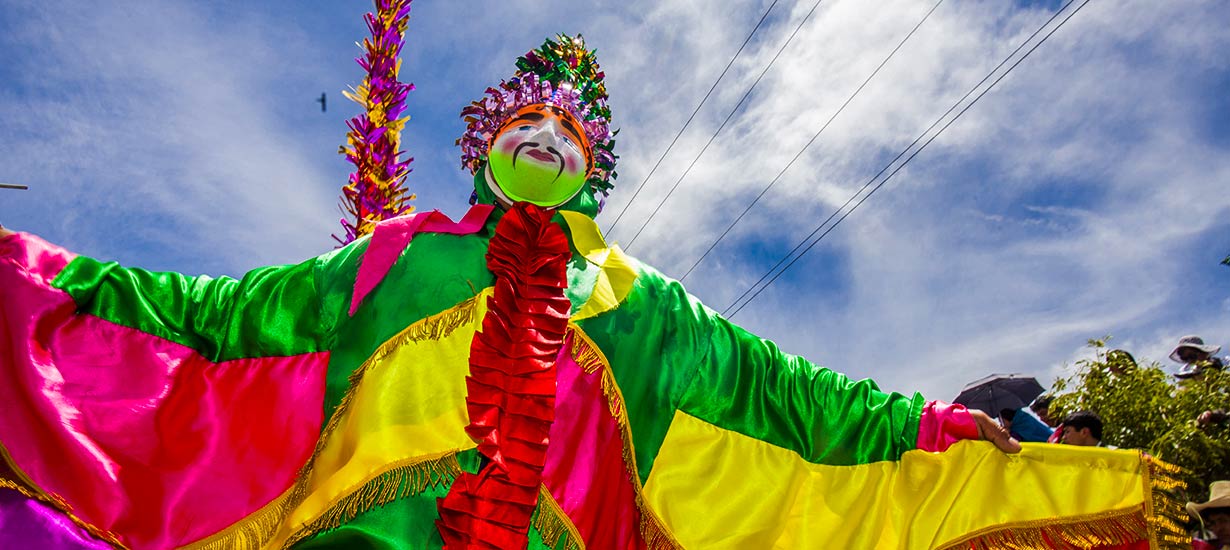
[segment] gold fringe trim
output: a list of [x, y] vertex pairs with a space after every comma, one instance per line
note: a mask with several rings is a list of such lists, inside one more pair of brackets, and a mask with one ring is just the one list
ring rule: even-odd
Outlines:
[[678, 550], [683, 548], [652, 508], [643, 498], [644, 489], [639, 477], [639, 472], [637, 468], [631, 428], [627, 417], [624, 398], [614, 376], [609, 361], [600, 349], [578, 325], [570, 323], [569, 330], [573, 340], [572, 352], [574, 360], [583, 365], [582, 360], [593, 361], [595, 357], [602, 372], [601, 386], [604, 395], [607, 399], [610, 412], [619, 425], [622, 442], [622, 454], [626, 470], [634, 486], [636, 494], [635, 503], [641, 514], [640, 533], [649, 550]]
[[602, 368], [605, 359], [597, 347], [577, 325], [570, 324], [568, 332], [571, 337], [571, 346], [570, 351], [572, 359], [577, 363], [585, 374], [592, 374]]
[[457, 329], [474, 322], [478, 300], [486, 296], [488, 291], [484, 291], [460, 303], [449, 309], [421, 320], [409, 326], [380, 346], [358, 370], [365, 370], [370, 364], [380, 361], [397, 349], [409, 343], [430, 340], [439, 340], [445, 338]]
[[1142, 506], [1133, 507], [1073, 518], [1036, 520], [994, 526], [976, 532], [953, 543], [942, 546], [940, 550], [955, 550], [959, 549], [978, 550], [1082, 550], [1098, 546], [1123, 544], [1146, 539], [1148, 535], [1148, 526]]
[[1159, 460], [1147, 455], [1141, 455], [1145, 463], [1144, 474], [1144, 488], [1150, 496], [1145, 501], [1145, 510], [1152, 548], [1171, 550], [1190, 549], [1193, 541], [1183, 526], [1187, 516], [1186, 512], [1179, 499], [1175, 496], [1177, 492], [1185, 488], [1185, 483], [1178, 477], [1182, 472], [1181, 468]]
[[[314, 466], [331, 436], [335, 433], [349, 409], [357, 389], [367, 370], [399, 348], [411, 342], [442, 339], [461, 327], [474, 322], [479, 301], [489, 294], [489, 290], [485, 290], [445, 311], [425, 318], [409, 326], [382, 344], [358, 367], [348, 376], [348, 388], [319, 437], [312, 454], [296, 475], [295, 482], [283, 495], [258, 511], [205, 539], [186, 547], [195, 550], [222, 550], [226, 549], [257, 550], [272, 539], [281, 525], [309, 494], [308, 485], [314, 472]], [[330, 508], [326, 513], [294, 533], [285, 547], [325, 528], [305, 533], [313, 527], [328, 523], [323, 519], [336, 517], [338, 506], [354, 511], [360, 502], [379, 500], [390, 481], [384, 478], [397, 478], [400, 483], [406, 475], [413, 480], [442, 473], [438, 468], [444, 468], [448, 473], [460, 469], [456, 462], [455, 451], [449, 451], [450, 458], [445, 457], [413, 458], [414, 463], [396, 466], [368, 482]], [[438, 464], [442, 460], [451, 460], [451, 464]], [[349, 497], [367, 490], [362, 496]], [[377, 488], [368, 489], [375, 483]]]
[[456, 456], [457, 451], [453, 450], [438, 456], [426, 458], [417, 458], [396, 466], [364, 484], [360, 488], [345, 495], [329, 506], [325, 514], [296, 531], [284, 544], [283, 548], [289, 548], [301, 541], [324, 531], [334, 529], [367, 511], [390, 502], [423, 492], [430, 487], [452, 482], [462, 471]]
[[578, 530], [550, 493], [546, 486], [540, 486], [538, 507], [531, 524], [539, 533], [545, 544], [552, 549], [560, 548], [560, 542], [566, 539], [564, 550], [585, 550], [584, 542]]
[[0, 477], [0, 488], [10, 489], [18, 492], [26, 497], [49, 505], [62, 513], [76, 525], [86, 531], [94, 537], [105, 542], [118, 549], [127, 550], [128, 548], [119, 538], [118, 534], [98, 527], [82, 519], [73, 513], [73, 507], [64, 499], [60, 495], [42, 490], [17, 466], [4, 446], [0, 443], [0, 458], [17, 479], [10, 479], [6, 477]]
[[219, 550], [242, 549], [258, 549], [276, 530], [288, 512], [285, 505], [291, 489], [288, 490], [257, 511], [229, 527], [210, 536], [182, 547], [181, 550]]
[[1190, 549], [1191, 541], [1180, 524], [1184, 511], [1172, 492], [1184, 485], [1176, 476], [1182, 470], [1142, 454], [1142, 480], [1146, 497], [1141, 505], [1089, 515], [1004, 524], [986, 528], [941, 546], [940, 550], [1081, 550], [1099, 546], [1115, 545], [1147, 540], [1151, 549], [1168, 550]]

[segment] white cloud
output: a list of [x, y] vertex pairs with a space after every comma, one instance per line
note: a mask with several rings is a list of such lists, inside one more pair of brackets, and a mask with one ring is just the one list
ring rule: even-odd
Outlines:
[[[1093, 2], [735, 320], [828, 367], [878, 379], [884, 387], [951, 399], [963, 383], [993, 371], [1027, 371], [1049, 383], [1089, 337], [1112, 332], [1141, 358], [1163, 359], [1174, 337], [1196, 331], [1219, 343], [1230, 335], [1224, 293], [1202, 310], [1190, 311], [1186, 270], [1169, 255], [1207, 234], [1230, 209], [1226, 144], [1197, 129], [1214, 110], [1207, 83], [1230, 70], [1230, 38], [1220, 26], [1219, 2], [1138, 2]], [[9, 145], [1, 180], [23, 181], [37, 188], [23, 195], [0, 194], [0, 221], [54, 237], [86, 253], [186, 271], [228, 272], [318, 254], [336, 229], [335, 195], [348, 169], [332, 151], [343, 138], [338, 89], [360, 77], [350, 61], [363, 7], [331, 6], [309, 16], [293, 1], [249, 13], [214, 13], [193, 3], [153, 2], [140, 13], [111, 5], [65, 6], [21, 2], [0, 63], [0, 133]], [[415, 3], [403, 74], [420, 87], [411, 96], [407, 143], [417, 159], [410, 186], [420, 192], [419, 206], [459, 214], [469, 187], [451, 143], [462, 129], [455, 112], [511, 70], [511, 60], [555, 31], [583, 32], [600, 51], [620, 133], [621, 177], [600, 225], [609, 225], [769, 3], [740, 3], [717, 10], [702, 1], [603, 3]], [[695, 293], [720, 310], [861, 185], [1050, 15], [1004, 2], [950, 0], [943, 5], [687, 283]], [[826, 1], [632, 249], [638, 257], [679, 276], [753, 195], [768, 182], [934, 3], [897, 0], [887, 5]], [[628, 240], [811, 6], [800, 3], [773, 16], [630, 210], [613, 236]], [[322, 87], [330, 92], [330, 115], [306, 117]]]

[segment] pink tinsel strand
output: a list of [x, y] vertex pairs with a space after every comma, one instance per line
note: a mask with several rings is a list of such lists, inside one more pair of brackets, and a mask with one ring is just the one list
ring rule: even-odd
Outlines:
[[[341, 219], [344, 236], [332, 236], [343, 245], [371, 232], [374, 223], [411, 212], [414, 208], [407, 203], [414, 198], [404, 185], [412, 158], [406, 158], [396, 145], [400, 133], [394, 126], [405, 111], [404, 99], [415, 86], [398, 81], [396, 71], [410, 8], [411, 0], [375, 0], [376, 13], [367, 13], [364, 18], [371, 36], [363, 41], [364, 56], [355, 60], [367, 73], [363, 83], [367, 93], [366, 112], [349, 120], [348, 144], [340, 150], [355, 167], [342, 191], [342, 211], [350, 217]], [[385, 115], [374, 118], [370, 107], [379, 106]]]

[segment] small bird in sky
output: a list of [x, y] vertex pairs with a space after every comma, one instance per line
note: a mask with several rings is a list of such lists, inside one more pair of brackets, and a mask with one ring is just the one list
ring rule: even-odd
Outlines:
[[326, 112], [326, 102], [327, 100], [326, 93], [323, 92], [317, 100], [321, 105], [322, 112]]

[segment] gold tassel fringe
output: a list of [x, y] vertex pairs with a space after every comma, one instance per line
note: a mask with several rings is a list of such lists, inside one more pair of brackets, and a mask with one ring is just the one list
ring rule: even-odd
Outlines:
[[992, 527], [945, 546], [941, 550], [967, 549], [972, 550], [1084, 550], [1098, 546], [1122, 544], [1143, 540], [1148, 536], [1148, 525], [1142, 507], [1135, 506], [1130, 508], [1074, 518], [1039, 520]]
[[260, 548], [273, 534], [289, 512], [286, 508], [286, 502], [289, 493], [289, 489], [255, 513], [248, 516], [230, 527], [211, 536], [180, 548], [183, 550], [228, 550], [232, 549], [255, 550]]
[[83, 529], [96, 538], [105, 542], [118, 549], [126, 550], [128, 548], [119, 538], [118, 534], [98, 527], [82, 519], [73, 513], [73, 507], [59, 495], [41, 490], [16, 465], [4, 447], [0, 444], [0, 459], [16, 479], [0, 476], [0, 488], [14, 490], [26, 497], [46, 504], [58, 510], [70, 519], [74, 524]]
[[592, 342], [588, 338], [576, 325], [570, 325], [568, 331], [571, 342], [571, 346], [570, 350], [572, 359], [577, 363], [585, 374], [592, 374], [601, 368], [605, 360], [602, 354]]
[[[414, 323], [379, 346], [368, 359], [348, 376], [348, 388], [319, 437], [312, 454], [299, 471], [291, 488], [258, 512], [203, 540], [188, 546], [191, 550], [222, 550], [226, 549], [257, 550], [270, 540], [284, 521], [306, 498], [314, 466], [330, 437], [338, 429], [349, 408], [363, 376], [372, 365], [382, 360], [398, 348], [410, 342], [445, 338], [457, 329], [474, 321], [479, 300], [487, 295], [485, 291], [447, 310]], [[331, 508], [326, 514], [294, 534], [286, 547], [325, 528], [309, 531], [313, 526], [330, 524], [333, 518], [341, 517], [345, 512], [338, 512], [341, 507], [354, 513], [363, 502], [387, 503], [391, 499], [380, 501], [394, 479], [404, 482], [409, 475], [410, 486], [417, 487], [426, 479], [435, 479], [437, 484], [444, 474], [455, 476], [454, 469], [459, 472], [454, 453], [450, 453], [451, 458], [443, 457], [429, 459], [415, 458], [416, 463], [394, 468], [378, 476]]]
[[[601, 386], [604, 396], [608, 402], [609, 411], [619, 425], [622, 442], [622, 455], [627, 473], [636, 491], [635, 503], [641, 514], [640, 533], [649, 550], [677, 550], [682, 548], [681, 544], [676, 540], [662, 521], [643, 498], [644, 491], [637, 468], [632, 435], [622, 395], [608, 360], [597, 345], [588, 337], [580, 327], [574, 324], [568, 328], [573, 342], [571, 351], [576, 362], [586, 369], [589, 361], [597, 361], [596, 369], [601, 368]], [[594, 371], [586, 370], [588, 374]]]
[[561, 541], [565, 541], [564, 550], [585, 550], [583, 539], [567, 515], [559, 506], [545, 486], [540, 486], [539, 497], [539, 504], [532, 519], [531, 524], [539, 533], [542, 539], [547, 546], [554, 549], [560, 548]]
[[1149, 547], [1164, 550], [1191, 549], [1191, 539], [1182, 528], [1183, 508], [1174, 495], [1175, 490], [1184, 486], [1178, 478], [1179, 468], [1142, 454], [1142, 476], [1146, 498], [1141, 506], [1073, 518], [1039, 520], [992, 527], [944, 546], [941, 550], [1082, 550], [1102, 546], [1124, 544], [1144, 540], [1154, 543]]
[[452, 482], [462, 471], [456, 457], [456, 450], [442, 456], [426, 459], [418, 459], [414, 462], [396, 467], [377, 476], [332, 505], [325, 514], [296, 531], [286, 542], [283, 547], [288, 548], [318, 533], [336, 528], [365, 512], [393, 501], [421, 493], [429, 488]]
[[1191, 549], [1192, 539], [1182, 525], [1187, 517], [1185, 509], [1175, 494], [1185, 487], [1185, 483], [1177, 476], [1182, 472], [1181, 468], [1145, 455], [1144, 459], [1146, 464], [1146, 474], [1145, 487], [1149, 492], [1151, 498], [1146, 500], [1146, 513], [1149, 523], [1149, 529], [1158, 544], [1158, 548], [1168, 550]]

